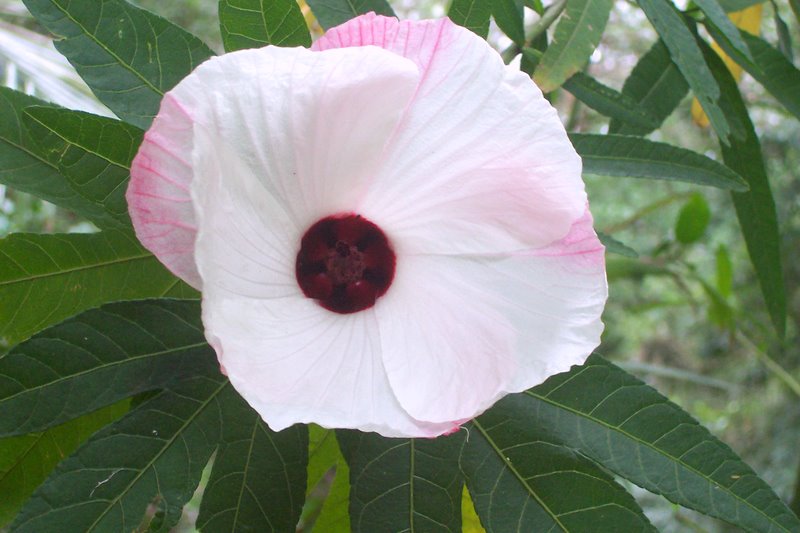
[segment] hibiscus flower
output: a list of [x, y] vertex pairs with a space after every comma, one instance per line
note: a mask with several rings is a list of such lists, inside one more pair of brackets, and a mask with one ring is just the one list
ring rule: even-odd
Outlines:
[[529, 77], [510, 67], [481, 38], [447, 20], [410, 22], [369, 14], [328, 31], [311, 49], [269, 47], [235, 52], [206, 61], [168, 93], [132, 165], [127, 199], [138, 238], [174, 273], [201, 291], [204, 330], [233, 386], [275, 431], [299, 423], [374, 431], [387, 436], [430, 437], [451, 432], [508, 393], [522, 391], [583, 361], [600, 342], [600, 316], [607, 294], [603, 250], [593, 230], [578, 158], [555, 112]]

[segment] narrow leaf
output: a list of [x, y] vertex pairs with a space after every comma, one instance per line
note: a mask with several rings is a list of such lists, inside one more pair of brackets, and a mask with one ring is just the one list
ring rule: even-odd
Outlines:
[[333, 471], [333, 481], [314, 522], [314, 531], [350, 531], [350, 516], [348, 512], [348, 507], [350, 500], [350, 471], [336, 440], [336, 432], [331, 429], [325, 429], [313, 424], [308, 427], [309, 438], [308, 461], [308, 480], [306, 496], [317, 487], [326, 475]]
[[266, 45], [310, 47], [311, 39], [304, 17], [296, 0], [219, 0], [220, 27], [224, 46], [227, 52], [243, 49], [261, 47]]
[[698, 194], [694, 194], [690, 198], [682, 207], [679, 212], [675, 228], [675, 234], [676, 238], [680, 243], [689, 244], [698, 241], [704, 234], [710, 221], [711, 215], [710, 209], [708, 203], [702, 195]]
[[505, 398], [467, 426], [469, 435], [461, 455], [461, 463], [469, 490], [482, 523], [488, 532], [525, 531], [623, 531], [628, 532], [655, 531], [630, 495], [607, 474], [582, 456], [537, 432], [529, 422], [528, 398], [513, 395]]
[[39, 148], [39, 153], [51, 163], [57, 166], [62, 174], [78, 194], [102, 210], [101, 215], [78, 212], [102, 228], [123, 228], [131, 226], [125, 194], [130, 175], [129, 168], [144, 134], [141, 130], [120, 121], [87, 113], [59, 108], [39, 106], [25, 108], [24, 122]]
[[681, 148], [632, 136], [587, 134], [570, 134], [570, 140], [583, 161], [583, 173], [589, 175], [623, 177], [633, 177], [679, 181], [731, 190], [747, 190], [747, 185], [743, 178], [727, 167], [698, 153]]
[[768, 179], [760, 143], [736, 83], [720, 58], [706, 45], [704, 51], [708, 62], [723, 91], [723, 106], [729, 116], [735, 116], [745, 127], [746, 137], [732, 141], [730, 146], [722, 145], [722, 156], [727, 166], [745, 177], [750, 191], [732, 194], [733, 201], [751, 261], [756, 272], [771, 320], [779, 335], [784, 336], [786, 319], [786, 291], [783, 279], [780, 245], [781, 241], [775, 204]]
[[742, 38], [738, 29], [730, 19], [718, 0], [694, 0], [710, 22], [714, 24], [738, 52], [750, 60], [754, 59], [753, 58], [747, 45]]
[[794, 59], [792, 44], [791, 33], [787, 24], [781, 17], [776, 5], [774, 7], [774, 20], [778, 36], [778, 45], [779, 49], [789, 62], [792, 63]]
[[643, 130], [652, 131], [660, 125], [661, 121], [646, 108], [631, 98], [599, 82], [595, 79], [579, 71], [564, 82], [563, 87], [579, 100], [589, 107], [606, 116]]
[[612, 118], [609, 127], [609, 132], [630, 135], [646, 135], [658, 127], [674, 110], [688, 91], [688, 85], [677, 66], [673, 63], [668, 49], [660, 39], [640, 59], [624, 83], [621, 93], [636, 102], [642, 109], [647, 109], [650, 114], [655, 117], [657, 124], [653, 127], [645, 127], [621, 120]]
[[490, 0], [492, 15], [499, 28], [515, 43], [519, 46], [524, 46], [525, 40], [524, 17], [523, 5], [521, 1], [517, 0]]
[[350, 510], [351, 524], [353, 532], [398, 531], [461, 531], [461, 503], [463, 482], [458, 463], [458, 454], [464, 440], [465, 432], [435, 439], [388, 439], [373, 433], [339, 430], [337, 436], [343, 453], [350, 467]]
[[47, 327], [84, 310], [112, 301], [139, 299], [164, 296], [190, 296], [196, 293], [173, 275], [130, 234], [117, 231], [107, 231], [94, 234], [13, 234], [0, 241], [0, 343], [12, 345]]
[[748, 60], [745, 56], [738, 52], [719, 30], [712, 23], [706, 23], [707, 29], [724, 51], [740, 65], [761, 84], [790, 112], [796, 117], [800, 119], [800, 71], [780, 52], [761, 39], [741, 30], [740, 34], [753, 54], [754, 61]]
[[305, 494], [306, 470], [308, 459], [308, 428], [302, 425], [295, 425], [279, 433], [272, 432], [257, 413], [229, 386], [220, 393], [217, 402], [220, 409], [221, 432], [219, 446], [210, 478], [204, 492], [197, 523], [199, 529], [205, 531], [268, 531], [279, 532], [292, 531], [298, 522]]
[[69, 180], [63, 176], [57, 166], [39, 153], [39, 147], [23, 123], [23, 110], [29, 106], [47, 104], [42, 101], [11, 89], [0, 87], [0, 182], [20, 191], [31, 194], [59, 206], [95, 219], [101, 219], [107, 215], [102, 208], [78, 194], [72, 187]]
[[743, 10], [754, 5], [764, 3], [765, 0], [719, 0], [720, 5], [722, 6], [725, 11], [729, 13]]
[[718, 104], [719, 88], [707, 65], [690, 29], [684, 19], [669, 0], [639, 0], [639, 4], [665, 44], [673, 61], [678, 67], [705, 111], [714, 129], [722, 141], [727, 143], [731, 133], [731, 127]]
[[638, 253], [633, 249], [616, 239], [610, 235], [601, 232], [597, 232], [598, 238], [605, 247], [607, 252], [614, 253], [625, 257], [634, 258], [638, 258]]
[[718, 440], [690, 416], [650, 387], [598, 356], [591, 356], [583, 366], [552, 377], [543, 384], [527, 392], [528, 404], [519, 407], [530, 413], [525, 416], [540, 435], [558, 439], [616, 474], [672, 501], [752, 531], [798, 531], [800, 522], [766, 483], [762, 480], [727, 446]]
[[481, 37], [486, 38], [488, 34], [492, 9], [491, 2], [484, 0], [452, 0], [448, 13], [448, 17], [455, 23], [472, 31]]
[[59, 462], [69, 455], [94, 432], [117, 419], [128, 410], [127, 402], [121, 402], [50, 429], [44, 432], [8, 438], [0, 440], [0, 492], [3, 496], [0, 500], [0, 529], [11, 521], [34, 491], [47, 477]]
[[166, 532], [179, 521], [184, 504], [190, 499], [200, 480], [200, 476], [218, 442], [222, 421], [219, 414], [221, 394], [231, 386], [220, 374], [215, 377], [197, 377], [183, 381], [160, 393], [93, 437], [73, 455], [59, 465], [53, 475], [34, 494], [12, 525], [14, 531], [20, 533], [59, 533], [65, 531], [98, 532], [105, 531], [138, 531], [149, 505], [154, 504], [159, 521], [152, 521], [148, 530]]
[[59, 38], [55, 46], [71, 63], [100, 100], [122, 119], [145, 130], [157, 112], [162, 96], [198, 65], [214, 54], [203, 42], [172, 23], [145, 10], [135, 7], [124, 0], [97, 0], [90, 4], [68, 0], [24, 0], [25, 4], [38, 22]]
[[543, 92], [549, 92], [561, 86], [564, 81], [584, 67], [600, 41], [613, 6], [613, 0], [570, 0], [556, 27], [553, 37], [534, 74], [534, 79]]
[[174, 380], [189, 376], [218, 374], [216, 357], [205, 341], [200, 316], [199, 302], [155, 300], [117, 303], [86, 312], [38, 334], [0, 358], [0, 436], [21, 435], [45, 429], [112, 404], [138, 393], [160, 388]]
[[389, 4], [386, 0], [306, 0], [308, 4], [321, 27], [326, 30], [343, 23], [357, 16], [371, 12], [374, 12], [379, 15], [391, 16], [395, 16], [394, 12]]

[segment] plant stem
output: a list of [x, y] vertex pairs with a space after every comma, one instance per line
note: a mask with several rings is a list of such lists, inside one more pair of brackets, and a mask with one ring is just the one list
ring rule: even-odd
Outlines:
[[550, 27], [562, 12], [565, 8], [567, 4], [567, 0], [555, 0], [545, 11], [539, 20], [536, 21], [531, 27], [527, 42], [533, 42], [536, 38]]

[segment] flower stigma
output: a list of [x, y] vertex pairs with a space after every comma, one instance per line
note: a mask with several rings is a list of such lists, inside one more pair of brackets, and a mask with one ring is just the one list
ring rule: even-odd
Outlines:
[[321, 306], [330, 311], [343, 314], [355, 313], [373, 306], [378, 298], [387, 292], [394, 277], [396, 256], [385, 234], [377, 225], [357, 214], [341, 214], [323, 218], [312, 225], [303, 236], [296, 261], [296, 276], [298, 284], [306, 297], [317, 300]]

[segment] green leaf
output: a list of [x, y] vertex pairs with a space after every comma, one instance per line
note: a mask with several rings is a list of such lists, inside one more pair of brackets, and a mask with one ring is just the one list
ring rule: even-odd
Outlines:
[[110, 304], [84, 313], [46, 330], [14, 348], [0, 359], [0, 436], [14, 436], [42, 430], [96, 410], [141, 392], [158, 389], [177, 379], [198, 375], [216, 375], [218, 366], [213, 350], [206, 344], [200, 319], [200, 306], [198, 301], [153, 300]]
[[633, 99], [599, 82], [595, 79], [579, 71], [564, 82], [563, 87], [579, 100], [589, 107], [602, 114], [613, 119], [619, 120], [643, 130], [652, 131], [660, 125], [661, 121]]
[[677, 66], [673, 63], [668, 49], [660, 39], [640, 59], [624, 83], [621, 93], [636, 102], [639, 107], [648, 110], [649, 114], [655, 117], [657, 124], [652, 127], [646, 127], [621, 120], [612, 118], [609, 127], [609, 132], [630, 135], [646, 135], [658, 127], [674, 110], [688, 92], [688, 85]]
[[789, 3], [793, 12], [799, 23], [800, 23], [800, 0], [789, 0]]
[[529, 421], [529, 398], [512, 395], [503, 399], [488, 411], [466, 426], [469, 435], [461, 455], [461, 465], [476, 509], [487, 532], [530, 531], [622, 531], [626, 532], [655, 531], [632, 497], [606, 473], [582, 456], [537, 432]]
[[23, 110], [28, 107], [47, 103], [37, 99], [7, 88], [0, 87], [0, 182], [20, 191], [28, 193], [59, 206], [98, 220], [107, 216], [106, 212], [99, 206], [81, 196], [72, 187], [69, 180], [62, 176], [58, 167], [40, 154], [38, 145], [23, 124]]
[[219, 417], [222, 422], [220, 442], [209, 481], [204, 492], [197, 523], [198, 529], [206, 531], [271, 531], [278, 532], [293, 531], [298, 521], [304, 500], [308, 454], [308, 430], [306, 426], [298, 424], [278, 433], [271, 431], [260, 416], [229, 386], [219, 396], [217, 401], [220, 409]]
[[230, 384], [219, 374], [215, 377], [195, 377], [175, 384], [132, 411], [122, 419], [96, 434], [74, 454], [59, 465], [54, 473], [34, 494], [12, 525], [14, 531], [20, 533], [59, 533], [65, 531], [138, 531], [149, 505], [155, 505], [156, 517], [148, 529], [165, 532], [178, 522], [184, 505], [191, 497], [199, 482], [201, 474], [217, 445], [221, 428], [231, 421], [220, 418], [221, 403]]
[[777, 7], [773, 3], [774, 21], [778, 36], [778, 47], [780, 51], [791, 64], [794, 59], [792, 48], [792, 44], [791, 33], [787, 24], [781, 17]]
[[705, 61], [692, 32], [683, 18], [669, 0], [638, 0], [639, 4], [665, 44], [673, 61], [685, 78], [709, 119], [711, 124], [723, 142], [728, 142], [731, 132], [731, 127], [718, 104], [720, 90]]
[[463, 482], [458, 462], [458, 455], [466, 434], [462, 432], [434, 439], [388, 439], [373, 433], [337, 430], [337, 439], [350, 468], [350, 515], [353, 532], [398, 531], [461, 531], [461, 503]]
[[335, 468], [335, 477], [319, 514], [314, 524], [313, 532], [326, 533], [351, 533], [349, 509], [350, 491], [350, 478], [348, 465], [336, 446], [338, 457]]
[[616, 239], [610, 235], [601, 232], [597, 232], [598, 237], [608, 252], [631, 258], [638, 258], [638, 253], [633, 249]]
[[521, 1], [517, 0], [490, 0], [492, 15], [499, 28], [515, 43], [519, 46], [524, 46], [525, 41], [524, 14], [523, 5]]
[[679, 181], [731, 190], [746, 190], [747, 186], [743, 178], [727, 167], [698, 153], [681, 148], [632, 136], [587, 134], [569, 134], [570, 139], [576, 150], [583, 160], [583, 173], [589, 175], [623, 177], [633, 177]]
[[128, 409], [128, 402], [124, 401], [47, 430], [46, 432], [8, 438], [0, 440], [0, 494], [5, 495], [0, 501], [0, 528], [9, 523], [22, 507], [25, 501], [46, 478], [59, 462], [69, 455], [94, 432], [123, 415]]
[[676, 239], [683, 244], [689, 244], [698, 241], [704, 234], [710, 221], [711, 213], [708, 203], [702, 195], [698, 194], [694, 194], [690, 198], [682, 207], [679, 212], [675, 228]]
[[454, 23], [464, 27], [472, 31], [481, 37], [486, 38], [488, 34], [492, 8], [491, 2], [486, 0], [452, 0], [448, 12], [448, 16]]
[[110, 301], [141, 299], [160, 296], [187, 297], [196, 296], [196, 292], [174, 276], [130, 234], [118, 231], [107, 231], [93, 234], [13, 234], [0, 241], [0, 344], [12, 345], [49, 326], [77, 313]]
[[53, 107], [34, 106], [25, 108], [24, 122], [39, 148], [39, 154], [57, 167], [75, 192], [99, 209], [100, 215], [95, 212], [78, 212], [102, 228], [125, 228], [131, 226], [125, 194], [130, 175], [130, 165], [142, 140], [143, 132], [139, 129], [117, 120], [82, 112]]
[[732, 194], [733, 201], [751, 261], [756, 272], [771, 320], [779, 335], [784, 336], [786, 319], [786, 290], [783, 279], [779, 229], [775, 203], [770, 187], [760, 143], [737, 85], [719, 56], [709, 46], [704, 46], [704, 53], [722, 90], [724, 108], [729, 116], [735, 116], [745, 127], [746, 137], [732, 141], [730, 146], [722, 145], [722, 155], [726, 165], [744, 177], [749, 185], [749, 191]]
[[145, 10], [135, 7], [123, 0], [96, 0], [90, 3], [70, 0], [24, 0], [25, 4], [38, 22], [59, 38], [55, 46], [70, 62], [99, 99], [123, 120], [146, 130], [157, 111], [164, 93], [172, 88], [198, 65], [213, 55], [212, 51], [200, 40], [172, 23]]
[[220, 27], [224, 46], [227, 52], [243, 49], [256, 48], [268, 45], [284, 46], [288, 47], [299, 46], [307, 47], [311, 45], [311, 38], [304, 17], [296, 0], [219, 0]]
[[392, 16], [396, 16], [387, 0], [306, 0], [308, 4], [321, 27], [326, 30], [330, 28], [341, 24], [357, 16], [371, 12], [374, 12], [379, 15]]
[[309, 438], [308, 461], [308, 482], [306, 490], [307, 497], [317, 486], [326, 474], [333, 471], [334, 478], [327, 495], [321, 506], [314, 522], [314, 531], [350, 531], [350, 516], [347, 509], [350, 499], [350, 472], [339, 448], [335, 431], [331, 429], [324, 429], [312, 423], [308, 428]]
[[749, 49], [740, 34], [738, 29], [733, 23], [721, 5], [718, 0], [693, 0], [699, 7], [705, 15], [708, 20], [715, 25], [737, 51], [749, 59], [753, 59]]
[[584, 67], [600, 41], [613, 6], [613, 0], [569, 0], [564, 13], [560, 18], [551, 41], [534, 73], [534, 80], [544, 92], [550, 92], [562, 85], [564, 81]]
[[523, 394], [530, 400], [519, 408], [528, 411], [526, 417], [543, 438], [555, 438], [616, 474], [672, 501], [752, 531], [799, 531], [800, 522], [766, 483], [762, 480], [727, 446], [718, 440], [690, 416], [650, 387], [598, 356], [591, 356], [584, 365], [550, 378], [544, 383]]
[[749, 7], [756, 4], [762, 3], [766, 0], [719, 0], [720, 4], [726, 12], [730, 13], [731, 12], [740, 11]]
[[718, 247], [715, 254], [716, 270], [716, 289], [723, 298], [727, 298], [732, 295], [733, 283], [733, 265], [727, 247], [721, 244]]
[[746, 32], [740, 32], [752, 53], [754, 60], [750, 61], [735, 49], [720, 31], [711, 22], [705, 25], [709, 32], [722, 49], [762, 85], [790, 112], [796, 117], [800, 119], [800, 71], [791, 64], [783, 54], [761, 39]]

